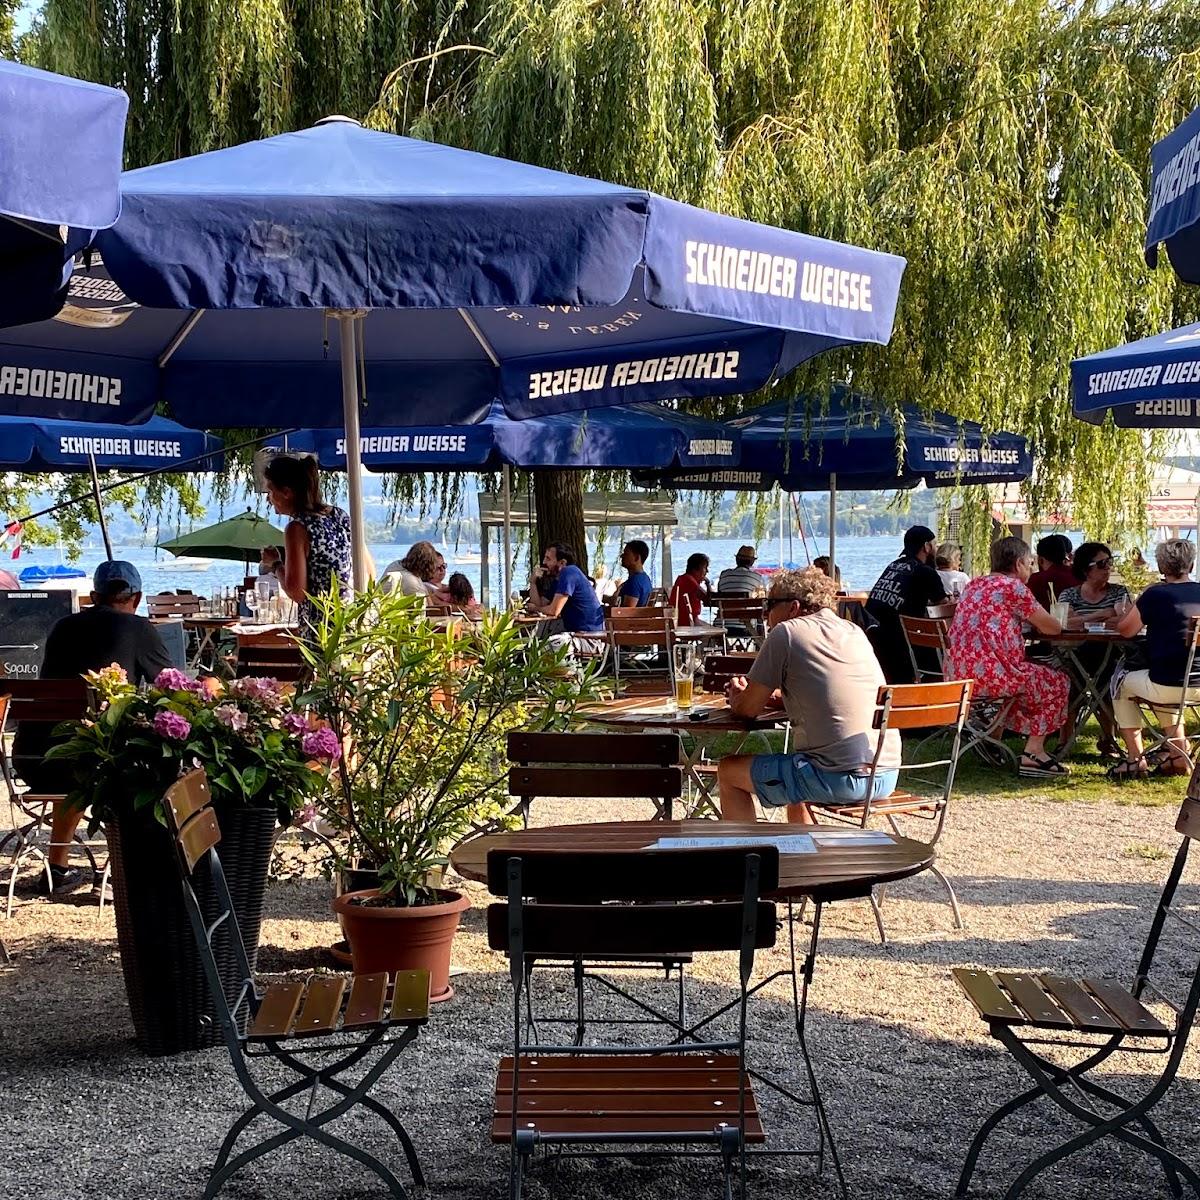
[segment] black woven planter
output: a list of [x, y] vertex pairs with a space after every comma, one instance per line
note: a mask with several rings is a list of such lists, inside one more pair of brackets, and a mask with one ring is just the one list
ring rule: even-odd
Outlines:
[[[183, 901], [175, 854], [168, 831], [149, 815], [109, 824], [107, 834], [112, 866], [113, 903], [126, 990], [139, 1048], [153, 1056], [212, 1047], [221, 1040], [220, 1030]], [[238, 807], [217, 812], [222, 836], [218, 849], [252, 967], [256, 959], [275, 825], [275, 809]], [[240, 984], [227, 932], [220, 929], [213, 943], [227, 998], [234, 999]], [[194, 885], [209, 922], [217, 915], [207, 874], [202, 865], [194, 874]]]

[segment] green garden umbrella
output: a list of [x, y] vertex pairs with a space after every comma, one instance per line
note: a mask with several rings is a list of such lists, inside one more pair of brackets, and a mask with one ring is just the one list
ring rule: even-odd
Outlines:
[[242, 514], [202, 529], [196, 530], [159, 544], [158, 548], [168, 551], [177, 557], [200, 557], [247, 561], [257, 556], [263, 548], [272, 546], [282, 548], [284, 544], [284, 532], [250, 510]]

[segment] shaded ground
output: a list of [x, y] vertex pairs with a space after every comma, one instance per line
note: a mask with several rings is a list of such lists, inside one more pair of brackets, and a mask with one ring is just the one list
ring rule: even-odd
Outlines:
[[[967, 1144], [985, 1114], [1024, 1083], [1017, 1070], [989, 1039], [949, 976], [950, 966], [966, 964], [1102, 971], [1127, 978], [1175, 846], [1173, 803], [1143, 808], [1135, 791], [1105, 802], [1067, 803], [1069, 786], [1035, 797], [978, 799], [968, 778], [944, 843], [943, 865], [958, 884], [968, 929], [956, 933], [931, 878], [899, 884], [886, 900], [891, 945], [880, 947], [866, 904], [835, 905], [826, 916], [809, 1033], [853, 1194], [865, 1197], [949, 1197]], [[199, 1196], [221, 1136], [244, 1105], [223, 1049], [167, 1060], [147, 1060], [133, 1049], [110, 912], [98, 918], [94, 905], [51, 904], [26, 898], [10, 923], [0, 927], [16, 961], [0, 975], [0, 1147], [0, 1197], [84, 1200]], [[471, 888], [476, 903], [456, 944], [457, 992], [376, 1093], [406, 1120], [425, 1163], [432, 1196], [453, 1200], [506, 1195], [507, 1156], [486, 1141], [495, 1064], [510, 1038], [511, 1003], [505, 964], [484, 945], [481, 889]], [[539, 1169], [525, 1194], [531, 1197], [719, 1196], [712, 1164], [630, 1166], [618, 1160]], [[260, 966], [268, 972], [327, 965], [321, 949], [336, 937], [324, 880], [275, 883], [269, 894]], [[373, 1176], [318, 1147], [302, 1143], [250, 1168], [223, 1193], [231, 1197], [321, 1196], [332, 1199], [383, 1195]], [[1061, 1199], [1167, 1195], [1160, 1171], [1134, 1153], [1106, 1145], [1062, 1164], [1026, 1194]], [[973, 1195], [998, 1197], [1024, 1163], [1067, 1130], [1045, 1107], [1006, 1125], [982, 1160]], [[770, 987], [754, 1011], [752, 1055], [774, 1073], [793, 1068], [788, 994], [780, 982]], [[1160, 1119], [1170, 1141], [1189, 1159], [1200, 1157], [1194, 1112], [1200, 1063], [1190, 1051]], [[749, 1194], [774, 1200], [836, 1195], [828, 1173], [820, 1180], [806, 1163], [757, 1167]], [[691, 982], [693, 1007], [728, 996], [732, 964], [711, 956], [696, 963]], [[390, 1161], [401, 1162], [378, 1123], [355, 1117], [341, 1128]], [[544, 804], [534, 812], [539, 823], [599, 817], [596, 805]], [[768, 1128], [789, 1138], [804, 1136], [807, 1120], [768, 1106]], [[604, 816], [646, 816], [646, 806], [606, 807]], [[1145, 1057], [1121, 1068], [1146, 1076], [1159, 1062]], [[1179, 788], [1161, 783], [1145, 800], [1177, 798]], [[783, 961], [779, 950], [760, 958], [764, 969]]]

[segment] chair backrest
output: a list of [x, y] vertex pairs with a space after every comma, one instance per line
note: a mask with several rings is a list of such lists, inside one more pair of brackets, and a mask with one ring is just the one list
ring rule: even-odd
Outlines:
[[295, 682], [304, 677], [307, 669], [295, 640], [279, 631], [268, 631], [261, 633], [237, 634], [237, 651], [236, 676], [240, 678], [248, 676], [269, 677], [285, 682]]
[[775, 943], [775, 905], [760, 899], [778, 887], [779, 851], [765, 841], [763, 846], [704, 849], [626, 851], [555, 849], [513, 851], [500, 847], [488, 852], [488, 885], [491, 895], [507, 897], [506, 902], [488, 906], [489, 945], [509, 952], [520, 972], [526, 955], [562, 955], [585, 958], [622, 954], [647, 955], [739, 950], [750, 954]]
[[957, 606], [957, 600], [950, 600], [937, 605], [927, 606], [926, 612], [929, 618], [936, 619], [951, 620], [955, 613]]
[[[925, 783], [936, 790], [934, 795], [924, 791], [919, 795], [928, 803], [931, 816], [938, 822], [934, 840], [939, 836], [953, 788], [960, 748], [962, 729], [969, 709], [973, 680], [902, 685], [885, 685], [878, 690], [874, 727], [878, 732], [875, 754], [871, 766], [861, 823], [865, 826], [869, 822], [875, 787], [874, 783], [885, 746], [885, 738], [888, 730], [921, 730], [930, 733], [940, 729], [950, 734], [949, 746], [943, 758], [931, 751], [931, 758], [919, 753], [920, 748], [938, 744], [937, 739], [927, 736], [918, 744], [918, 754], [902, 763], [898, 769], [906, 791], [913, 791], [909, 781]], [[940, 785], [928, 780], [922, 780], [908, 773], [931, 769], [946, 771]]]
[[507, 738], [510, 795], [526, 798], [616, 798], [645, 797], [666, 802], [682, 796], [681, 744], [678, 735], [672, 733], [640, 734], [539, 733], [513, 732]]
[[[184, 900], [211, 996], [231, 1053], [237, 1054], [238, 1032], [245, 1013], [257, 1002], [253, 974], [217, 849], [221, 836], [203, 768], [189, 772], [166, 791], [163, 804], [168, 829], [172, 834], [183, 887]], [[214, 941], [218, 936], [230, 945], [238, 978], [232, 982], [222, 979], [214, 950]], [[211, 891], [205, 906], [216, 915], [208, 922], [196, 891], [196, 881], [203, 873]]]
[[30, 721], [55, 723], [81, 719], [86, 711], [88, 702], [88, 686], [81, 677], [66, 679], [3, 679], [0, 686], [8, 698], [7, 712], [14, 722]]
[[452, 613], [452, 607], [448, 604], [435, 602], [426, 600], [425, 615], [428, 617], [449, 617]]
[[765, 601], [762, 597], [718, 595], [714, 597], [719, 615], [723, 620], [744, 623], [755, 621], [761, 622], [765, 616]]
[[723, 692], [733, 678], [746, 675], [758, 656], [754, 651], [740, 653], [718, 654], [706, 655], [703, 661], [703, 672], [702, 687], [705, 692]]
[[193, 594], [160, 593], [146, 598], [148, 615], [152, 618], [195, 616], [200, 610], [202, 602], [200, 597]]
[[606, 622], [610, 644], [617, 647], [668, 647], [673, 627], [669, 608], [621, 608], [613, 607]]
[[[946, 636], [949, 623], [946, 619], [924, 618], [901, 614], [900, 619], [915, 677], [918, 682], [941, 680], [944, 674], [944, 656], [947, 649]], [[930, 666], [928, 658], [917, 653], [918, 648], [932, 651], [937, 667]]]

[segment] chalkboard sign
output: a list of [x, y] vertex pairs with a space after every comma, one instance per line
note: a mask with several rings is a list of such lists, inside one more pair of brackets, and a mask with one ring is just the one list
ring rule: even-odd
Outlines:
[[72, 612], [73, 594], [66, 590], [28, 591], [23, 590], [0, 591], [0, 678], [38, 678], [47, 638], [55, 623]]

